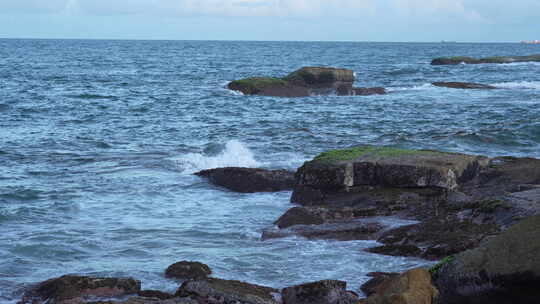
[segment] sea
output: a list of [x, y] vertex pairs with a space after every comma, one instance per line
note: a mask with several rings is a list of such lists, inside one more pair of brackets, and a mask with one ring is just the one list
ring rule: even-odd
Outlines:
[[[430, 66], [431, 59], [442, 56], [464, 56], [527, 55], [540, 53], [539, 45], [468, 43], [273, 42], [214, 41], [41, 40], [23, 39], [0, 39], [0, 304], [15, 303], [29, 285], [66, 274], [138, 278], [144, 288], [174, 292], [180, 283], [163, 277], [166, 266], [185, 259], [209, 264], [217, 278], [240, 280], [278, 288], [324, 279], [346, 280], [349, 290], [358, 291], [370, 271], [398, 271], [432, 264], [422, 259], [376, 255], [362, 250], [377, 245], [375, 241], [310, 240], [294, 236], [263, 241], [260, 234], [291, 206], [289, 192], [242, 194], [219, 188], [192, 174], [202, 169], [230, 166], [294, 170], [323, 151], [366, 144], [418, 149], [433, 149], [491, 156], [540, 157], [540, 63], [523, 63], [443, 66]], [[388, 95], [358, 96], [314, 96], [303, 98], [247, 96], [226, 89], [228, 81], [251, 76], [283, 76], [303, 66], [329, 66], [353, 69], [358, 87], [385, 86]], [[498, 90], [461, 90], [431, 86], [434, 81], [466, 81], [498, 86]]]

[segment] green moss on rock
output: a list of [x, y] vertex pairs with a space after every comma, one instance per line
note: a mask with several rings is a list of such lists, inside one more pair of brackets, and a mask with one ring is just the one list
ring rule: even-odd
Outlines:
[[407, 155], [416, 155], [423, 154], [421, 155], [443, 153], [441, 152], [425, 150], [412, 150], [395, 148], [389, 147], [367, 146], [360, 146], [344, 149], [332, 150], [322, 153], [315, 157], [314, 161], [318, 162], [329, 163], [334, 163], [342, 161], [348, 161], [356, 159], [363, 156], [388, 157], [397, 157]]
[[439, 262], [430, 268], [429, 271], [432, 276], [436, 276], [441, 268], [445, 265], [450, 263], [456, 258], [452, 255], [444, 258]]

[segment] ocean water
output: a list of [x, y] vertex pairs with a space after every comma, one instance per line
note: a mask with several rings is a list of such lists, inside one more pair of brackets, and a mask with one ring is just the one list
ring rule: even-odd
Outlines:
[[[439, 66], [428, 65], [432, 57], [464, 55], [475, 56], [540, 54], [539, 46], [515, 44], [459, 44], [287, 42], [120, 41], [74, 40], [0, 40], [0, 303], [14, 303], [27, 285], [68, 273], [113, 276], [132, 276], [142, 280], [143, 288], [174, 292], [179, 283], [163, 278], [164, 268], [179, 260], [197, 260], [212, 266], [215, 277], [243, 280], [279, 288], [320, 279], [339, 279], [347, 281], [350, 289], [357, 290], [370, 271], [397, 271], [429, 263], [419, 259], [382, 256], [361, 251], [376, 242], [308, 240], [297, 237], [260, 241], [261, 232], [290, 207], [290, 192], [239, 194], [220, 189], [191, 174], [197, 170], [226, 166], [238, 166], [295, 169], [321, 151], [361, 144], [375, 144], [409, 148], [425, 148], [488, 155], [540, 156], [540, 63]], [[281, 76], [305, 65], [341, 66], [356, 71], [358, 86], [385, 86], [390, 95], [342, 97], [318, 96], [291, 99], [242, 95], [225, 89], [228, 80], [257, 75]], [[496, 85], [502, 89], [486, 91], [445, 89], [429, 85], [435, 81], [469, 81]]]

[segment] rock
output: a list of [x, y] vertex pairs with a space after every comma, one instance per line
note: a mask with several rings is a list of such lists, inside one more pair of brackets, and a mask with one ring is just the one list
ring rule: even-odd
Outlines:
[[264, 192], [272, 192], [290, 190], [295, 186], [294, 173], [286, 170], [270, 170], [251, 168], [225, 167], [227, 168], [220, 168], [205, 170], [195, 173], [198, 176], [207, 178], [214, 184], [228, 189], [233, 191], [245, 193]]
[[438, 217], [430, 218], [418, 224], [404, 226], [389, 230], [383, 233], [377, 241], [387, 245], [379, 250], [379, 253], [386, 253], [390, 252], [395, 255], [412, 256], [417, 256], [429, 259], [437, 259], [475, 247], [487, 236], [497, 232], [498, 228], [493, 223], [480, 224], [476, 224], [469, 221], [460, 221], [453, 217]]
[[432, 285], [431, 276], [429, 272], [423, 269], [416, 269], [410, 270], [399, 276], [390, 278], [381, 283], [377, 288], [377, 293], [372, 295], [367, 299], [366, 303], [371, 304], [428, 304], [435, 303], [438, 296], [438, 290]]
[[386, 89], [381, 87], [363, 88], [343, 86], [337, 88], [336, 93], [339, 96], [361, 96], [376, 95], [380, 95], [387, 94]]
[[[406, 150], [387, 147], [364, 146], [346, 149], [329, 151], [321, 154], [311, 161], [304, 164], [295, 174], [296, 184], [294, 192], [301, 191], [316, 199], [315, 194], [317, 190], [322, 194], [330, 192], [336, 192], [357, 186], [380, 186], [402, 188], [434, 187], [451, 190], [457, 188], [459, 184], [463, 183], [475, 177], [480, 169], [487, 161], [486, 157], [426, 150]], [[292, 203], [309, 204], [305, 199], [293, 192]], [[305, 190], [309, 188], [314, 190]]]
[[174, 298], [174, 295], [160, 291], [154, 290], [144, 290], [138, 292], [138, 296], [146, 298], [153, 298], [161, 300], [165, 300]]
[[173, 264], [168, 267], [165, 272], [166, 277], [170, 278], [185, 279], [198, 279], [205, 278], [211, 274], [212, 272], [209, 266], [199, 262], [186, 261], [182, 261]]
[[387, 94], [385, 88], [381, 87], [374, 87], [370, 88], [353, 88], [353, 94], [350, 95], [358, 95], [362, 96], [371, 95], [382, 95]]
[[295, 207], [290, 209], [278, 219], [275, 223], [279, 228], [287, 228], [291, 226], [298, 225], [316, 225], [324, 223], [324, 220], [322, 216], [313, 212], [309, 209], [301, 207]]
[[431, 84], [438, 87], [454, 88], [455, 89], [497, 89], [496, 87], [489, 85], [480, 84], [476, 83], [458, 82], [435, 82]]
[[360, 95], [385, 94], [384, 88], [353, 88], [352, 86], [355, 80], [354, 72], [352, 70], [328, 67], [304, 67], [282, 78], [262, 77], [254, 77], [233, 81], [227, 85], [229, 89], [241, 92], [247, 95], [257, 95], [283, 97], [305, 97], [313, 95], [328, 94], [335, 93], [339, 95]]
[[285, 288], [282, 291], [283, 304], [356, 304], [358, 297], [353, 293], [346, 291], [346, 282], [333, 280], [325, 280], [317, 282], [309, 283]]
[[175, 297], [167, 299], [160, 299], [156, 297], [144, 297], [140, 296], [138, 297], [131, 297], [124, 301], [113, 301], [109, 300], [105, 301], [90, 302], [87, 304], [202, 304], [195, 300], [188, 298], [183, 298]]
[[373, 278], [363, 284], [360, 288], [365, 295], [369, 297], [370, 296], [379, 292], [380, 292], [378, 288], [383, 282], [388, 280], [388, 279], [396, 277], [400, 275], [399, 273], [374, 272], [371, 272], [366, 275]]
[[504, 232], [488, 240], [477, 248], [460, 253], [448, 262], [440, 266], [434, 275], [436, 284], [441, 293], [439, 304], [466, 304], [481, 303], [500, 304], [505, 303], [536, 304], [540, 298], [540, 245], [540, 215], [534, 215], [514, 225]]
[[279, 294], [278, 290], [271, 288], [238, 281], [217, 279], [215, 278], [208, 278], [199, 280], [192, 280], [184, 282], [176, 292], [176, 296], [181, 297], [194, 297], [198, 299], [200, 303], [220, 303], [259, 304], [279, 304], [277, 299]]
[[529, 56], [508, 56], [494, 57], [482, 58], [478, 59], [470, 57], [446, 57], [436, 58], [432, 60], [431, 65], [454, 65], [463, 63], [470, 64], [498, 63], [530, 62], [540, 62], [540, 55], [531, 55]]
[[341, 221], [343, 222], [329, 223], [318, 225], [297, 225], [284, 229], [264, 229], [262, 235], [262, 240], [285, 237], [293, 235], [302, 236], [309, 239], [332, 239], [345, 241], [348, 240], [372, 240], [377, 238], [383, 228], [381, 224], [374, 222], [350, 221]]
[[422, 255], [422, 250], [415, 245], [409, 244], [403, 244], [405, 245], [397, 244], [393, 244], [389, 245], [385, 245], [366, 249], [367, 252], [393, 256], [397, 256], [416, 257]]
[[85, 298], [105, 298], [118, 297], [137, 293], [141, 290], [141, 285], [140, 281], [129, 278], [109, 278], [93, 277], [70, 275], [66, 275], [61, 277], [48, 280], [38, 284], [26, 293], [20, 303], [24, 304], [27, 303], [36, 304], [40, 303], [55, 304], [70, 304], [85, 303]]

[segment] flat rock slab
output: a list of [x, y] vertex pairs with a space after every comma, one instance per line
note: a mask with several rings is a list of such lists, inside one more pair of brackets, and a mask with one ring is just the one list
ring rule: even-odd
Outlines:
[[277, 295], [279, 295], [279, 291], [275, 289], [233, 280], [225, 280], [214, 278], [209, 278], [202, 280], [192, 280], [184, 282], [176, 292], [176, 296], [181, 297], [195, 297], [202, 300], [205, 304], [204, 300], [213, 299], [222, 299], [222, 303], [260, 304], [278, 304]]
[[459, 82], [435, 82], [431, 84], [438, 87], [454, 88], [455, 89], [496, 89], [498, 88], [490, 85], [481, 84], [477, 83]]
[[275, 192], [279, 191], [292, 190], [295, 184], [294, 173], [286, 170], [269, 170], [253, 168], [227, 167], [225, 168], [220, 168], [205, 170], [195, 173], [198, 176], [208, 178], [211, 183], [228, 189], [237, 192], [245, 193], [266, 192]]
[[525, 62], [540, 62], [540, 54], [535, 55], [523, 56], [501, 56], [482, 58], [475, 58], [463, 56], [453, 57], [446, 57], [436, 58], [432, 60], [431, 65], [455, 65], [464, 63], [467, 64], [477, 64], [496, 63], [500, 64], [504, 63]]
[[311, 161], [306, 163], [297, 171], [296, 178], [297, 186], [306, 186], [317, 189], [339, 189], [365, 185], [403, 188], [434, 187], [442, 188], [451, 190], [457, 188], [459, 184], [467, 181], [475, 177], [481, 167], [487, 163], [487, 157], [426, 150], [409, 150], [372, 146], [361, 146], [347, 149], [329, 151], [321, 154]]

